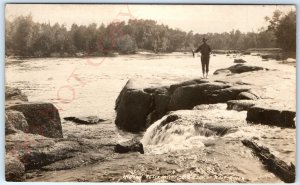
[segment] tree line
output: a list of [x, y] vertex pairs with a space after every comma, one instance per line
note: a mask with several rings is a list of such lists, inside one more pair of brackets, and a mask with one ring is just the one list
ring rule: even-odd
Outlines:
[[33, 21], [31, 15], [25, 16], [20, 16], [11, 21], [5, 20], [5, 55], [37, 57], [62, 56], [68, 56], [85, 55], [98, 56], [110, 54], [114, 52], [118, 52], [122, 54], [127, 54], [134, 53], [139, 50], [144, 50], [154, 52], [192, 51], [202, 43], [202, 37], [209, 38], [208, 42], [214, 50], [245, 50], [251, 48], [270, 48], [279, 47], [289, 51], [294, 51], [296, 47], [296, 12], [292, 11], [285, 15], [276, 10], [272, 18], [266, 17], [266, 20], [269, 24], [268, 28], [263, 28], [255, 32], [242, 33], [240, 30], [233, 30], [229, 32], [200, 34], [191, 31], [186, 32], [179, 29], [175, 29], [163, 24], [159, 24], [153, 20], [134, 19], [127, 22], [112, 22], [106, 26], [103, 24], [98, 25], [94, 23], [87, 26], [74, 24], [68, 30], [65, 25], [56, 23], [53, 25], [45, 23], [37, 23]]

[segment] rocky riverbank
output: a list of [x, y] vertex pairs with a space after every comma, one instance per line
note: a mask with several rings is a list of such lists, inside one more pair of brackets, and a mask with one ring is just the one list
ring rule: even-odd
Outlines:
[[28, 102], [27, 98], [19, 89], [6, 87], [5, 126], [6, 139], [5, 174], [7, 181], [23, 181], [27, 180], [43, 171], [51, 171], [64, 170], [82, 166], [104, 160], [104, 158], [114, 153], [114, 148], [117, 144], [116, 139], [117, 136], [113, 130], [106, 130], [105, 134], [99, 136], [95, 135], [90, 139], [85, 136], [93, 133], [85, 133], [84, 129], [78, 132], [77, 128], [68, 129], [68, 127], [75, 127], [67, 124], [63, 125], [58, 111], [53, 104], [40, 102]]

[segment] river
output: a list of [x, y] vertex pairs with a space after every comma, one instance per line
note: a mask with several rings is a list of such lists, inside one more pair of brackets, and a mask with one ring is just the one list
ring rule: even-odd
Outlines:
[[[118, 142], [128, 139], [132, 134], [119, 131], [113, 123], [115, 115], [114, 108], [116, 99], [128, 79], [132, 78], [142, 80], [150, 84], [154, 81], [159, 81], [163, 84], [169, 84], [190, 79], [201, 77], [201, 65], [199, 57], [193, 58], [191, 53], [177, 53], [156, 55], [149, 53], [141, 53], [133, 55], [123, 55], [115, 57], [67, 58], [6, 59], [5, 74], [5, 81], [6, 85], [19, 88], [28, 96], [29, 101], [52, 102], [59, 110], [61, 118], [69, 116], [95, 116], [109, 120], [108, 124], [89, 126], [79, 126], [62, 119], [64, 137], [86, 137], [90, 135], [104, 134], [108, 131], [116, 133]], [[188, 127], [184, 128], [185, 134], [176, 139], [166, 131], [165, 136], [172, 139], [164, 141], [151, 140], [148, 136], [151, 131], [147, 130], [143, 142], [145, 146], [146, 155], [142, 157], [137, 154], [127, 154], [116, 156], [100, 165], [83, 167], [77, 171], [77, 177], [73, 176], [74, 170], [64, 171], [60, 178], [53, 179], [55, 173], [49, 173], [36, 180], [47, 181], [133, 181], [137, 182], [144, 181], [153, 181], [170, 182], [175, 181], [186, 182], [281, 182], [274, 175], [267, 172], [259, 161], [255, 163], [250, 151], [243, 149], [239, 139], [246, 136], [254, 136], [265, 139], [278, 155], [294, 163], [295, 159], [295, 129], [285, 129], [259, 125], [245, 126], [241, 130], [222, 139], [216, 137], [206, 138], [202, 136], [194, 137], [190, 135]], [[212, 55], [210, 63], [210, 76], [215, 70], [231, 66], [235, 57], [242, 58], [252, 65], [257, 65], [277, 70], [292, 79], [288, 82], [292, 88], [296, 72], [294, 66], [279, 64], [276, 60], [262, 61], [260, 57], [252, 55], [238, 56], [232, 55]], [[246, 112], [234, 112], [226, 111], [224, 105], [220, 105], [219, 113], [207, 110], [207, 114], [221, 114], [241, 120], [245, 120]], [[214, 144], [209, 148], [203, 147], [212, 140]], [[295, 96], [285, 98], [295, 102]], [[229, 142], [226, 138], [230, 140], [231, 145], [224, 147], [225, 143]], [[274, 145], [275, 139], [281, 139], [279, 143]], [[230, 156], [239, 157], [238, 159], [231, 158]], [[157, 121], [150, 129], [154, 128]], [[236, 164], [229, 167], [228, 164]]]

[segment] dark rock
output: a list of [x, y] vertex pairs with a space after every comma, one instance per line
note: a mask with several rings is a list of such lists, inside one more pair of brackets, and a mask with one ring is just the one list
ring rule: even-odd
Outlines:
[[27, 96], [22, 93], [20, 89], [16, 88], [14, 88], [6, 86], [5, 89], [5, 99], [6, 101], [13, 100], [28, 101], [28, 100]]
[[7, 134], [16, 133], [16, 129], [24, 132], [28, 132], [29, 131], [29, 127], [27, 122], [24, 116], [21, 112], [11, 110], [7, 110], [5, 113], [5, 133]]
[[238, 94], [242, 92], [250, 90], [249, 89], [249, 87], [243, 86], [237, 86], [233, 87], [222, 83], [218, 83], [214, 82], [212, 83], [207, 83], [195, 85], [185, 86], [177, 88], [171, 97], [170, 103], [169, 106], [169, 110], [190, 109], [192, 109], [195, 105], [204, 104], [225, 103], [229, 100], [233, 100], [237, 99]]
[[170, 94], [174, 94], [173, 93], [177, 88], [185, 86], [200, 84], [204, 83], [208, 83], [210, 81], [203, 79], [195, 79], [193, 80], [185, 81], [183, 82], [171, 85], [169, 89]]
[[163, 94], [155, 94], [154, 97], [155, 110], [157, 111], [158, 115], [160, 118], [166, 114], [168, 110], [168, 106], [170, 101], [170, 96]]
[[46, 171], [51, 171], [66, 170], [74, 168], [83, 166], [87, 164], [91, 164], [97, 162], [102, 161], [105, 159], [105, 155], [101, 154], [90, 154], [90, 152], [88, 153], [82, 153], [76, 154], [76, 156], [71, 158], [63, 159], [65, 160], [60, 160], [50, 164], [51, 165], [43, 166], [41, 169], [41, 170]]
[[224, 136], [226, 134], [234, 131], [233, 128], [232, 128], [228, 126], [217, 125], [211, 124], [195, 124], [194, 126], [195, 130], [198, 135], [202, 135], [208, 137], [213, 135]]
[[74, 152], [79, 151], [80, 145], [75, 141], [56, 140], [52, 138], [48, 138], [40, 135], [31, 134], [20, 132], [19, 133], [7, 135], [6, 138], [6, 144], [5, 148], [7, 153], [14, 153], [20, 161], [24, 164], [25, 170], [38, 169], [43, 166], [48, 165], [56, 161], [69, 158], [74, 156]]
[[5, 175], [6, 181], [12, 181], [16, 182], [24, 181], [25, 179], [24, 174], [25, 176], [25, 168], [22, 162], [15, 156], [9, 153], [5, 155]]
[[295, 167], [293, 164], [289, 165], [272, 154], [268, 148], [261, 146], [257, 145], [253, 140], [248, 140], [246, 139], [241, 142], [246, 146], [252, 149], [254, 154], [260, 159], [267, 169], [273, 173], [286, 183], [294, 183], [296, 175], [295, 174]]
[[234, 63], [246, 63], [246, 61], [242, 59], [234, 59]]
[[137, 152], [141, 152], [139, 153], [144, 154], [143, 144], [139, 141], [135, 139], [131, 139], [133, 140], [129, 140], [129, 141], [118, 144], [115, 147], [115, 151], [116, 153], [120, 153]]
[[216, 70], [213, 74], [215, 75], [223, 73], [228, 73], [229, 70], [232, 73], [240, 73], [249, 72], [253, 71], [264, 70], [264, 68], [256, 66], [249, 66], [241, 64], [237, 64], [228, 68], [220, 69]]
[[129, 131], [134, 132], [138, 132], [146, 129], [146, 119], [148, 114], [153, 111], [154, 107], [153, 102], [153, 95], [149, 94], [138, 88], [134, 88], [134, 82], [131, 80], [129, 80], [121, 92], [116, 102], [116, 108], [115, 108], [117, 113], [115, 123], [119, 128]]
[[163, 126], [171, 122], [173, 122], [179, 119], [180, 119], [179, 115], [175, 114], [170, 114], [172, 115], [167, 116], [167, 118], [162, 121], [160, 125]]
[[255, 102], [251, 100], [229, 100], [231, 101], [227, 101], [227, 110], [245, 111], [249, 110], [249, 109], [255, 105]]
[[250, 55], [252, 53], [249, 51], [244, 51], [240, 54], [245, 55]]
[[25, 102], [21, 104], [12, 105], [7, 108], [7, 110], [15, 110], [20, 112], [24, 115], [29, 127], [29, 131], [30, 133], [42, 135], [47, 137], [58, 138], [62, 138], [63, 136], [61, 123], [59, 113], [58, 111], [53, 104], [49, 103], [29, 103]]
[[283, 57], [281, 53], [267, 53], [269, 54], [265, 54], [261, 55], [262, 59], [272, 59], [279, 60], [283, 59]]
[[213, 92], [215, 92], [221, 90], [221, 89], [230, 87], [229, 85], [225, 85], [221, 83], [202, 83], [204, 84], [199, 84], [186, 86], [182, 86], [177, 88], [172, 95], [171, 98], [169, 106], [169, 110], [190, 109], [191, 109], [196, 105], [200, 104], [217, 103], [215, 100]]
[[71, 121], [78, 124], [84, 124], [88, 125], [92, 124], [96, 124], [106, 121], [108, 121], [103, 119], [96, 117], [98, 116], [89, 116], [87, 117], [65, 117], [64, 120], [69, 121]]
[[237, 96], [243, 92], [247, 92], [250, 90], [250, 86], [244, 85], [231, 85], [231, 83], [223, 81], [217, 82], [210, 82], [209, 80], [195, 79], [196, 80], [191, 80], [172, 85], [169, 87], [156, 87], [146, 88], [135, 85], [134, 80], [129, 80], [121, 92], [116, 101], [116, 105], [115, 109], [117, 114], [115, 123], [118, 127], [127, 131], [134, 132], [143, 131], [156, 121], [161, 118], [170, 111], [182, 109], [192, 109], [195, 105], [206, 104], [225, 103], [230, 100], [234, 100], [242, 98], [246, 98], [242, 96]]
[[152, 87], [146, 88], [143, 90], [147, 93], [160, 94], [167, 94], [168, 92], [168, 87], [162, 86], [164, 87]]
[[259, 123], [268, 125], [272, 125], [276, 126], [285, 127], [295, 128], [295, 120], [296, 112], [288, 110], [282, 110], [271, 108], [259, 106], [254, 106], [249, 109], [247, 113], [247, 117], [246, 120], [255, 123]]
[[238, 96], [237, 98], [243, 100], [257, 100], [258, 99], [258, 95], [257, 97], [256, 95], [249, 92], [241, 92]]

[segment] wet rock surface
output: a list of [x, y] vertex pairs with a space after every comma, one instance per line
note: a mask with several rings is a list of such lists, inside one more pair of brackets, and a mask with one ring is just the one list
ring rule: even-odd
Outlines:
[[5, 100], [8, 101], [28, 101], [28, 99], [26, 95], [22, 93], [20, 89], [6, 86], [5, 89]]
[[282, 179], [284, 182], [289, 183], [294, 183], [295, 181], [296, 174], [295, 173], [295, 167], [293, 163], [289, 165], [285, 162], [279, 159], [270, 152], [268, 148], [261, 146], [257, 145], [256, 141], [245, 139], [241, 141], [244, 145], [252, 149], [254, 154], [259, 157], [266, 166], [267, 169], [271, 171]]
[[116, 151], [114, 152], [120, 153], [137, 152], [142, 153], [140, 154], [144, 154], [143, 144], [138, 140], [137, 139], [133, 139], [122, 143], [120, 143], [116, 145], [114, 150]]
[[287, 127], [294, 128], [296, 127], [295, 122], [296, 112], [291, 110], [277, 109], [273, 107], [266, 105], [263, 105], [259, 106], [254, 106], [249, 109], [247, 115], [247, 121], [253, 122], [254, 123], [258, 123], [283, 127]]
[[234, 63], [246, 63], [246, 61], [242, 59], [234, 59]]
[[231, 101], [227, 101], [227, 109], [230, 110], [242, 111], [246, 111], [248, 110], [255, 105], [255, 101], [251, 100], [229, 100]]
[[108, 120], [102, 119], [96, 116], [80, 117], [75, 117], [71, 116], [73, 117], [64, 117], [64, 120], [69, 121], [71, 121], [77, 124], [88, 124], [86, 125], [92, 124], [96, 124], [101, 123], [106, 121]]
[[236, 65], [228, 67], [229, 68], [219, 69], [217, 70], [212, 74], [216, 75], [224, 73], [227, 74], [230, 72], [230, 74], [242, 73], [256, 71], [260, 70], [264, 70], [264, 68], [263, 67], [255, 66], [246, 65], [240, 64], [236, 64]]

